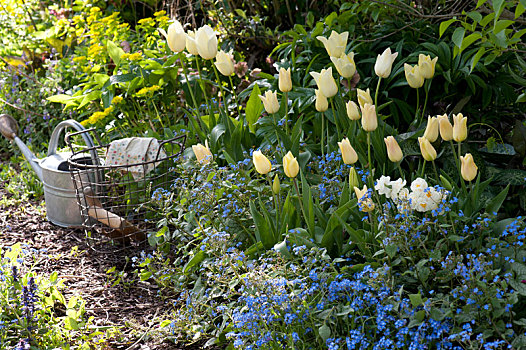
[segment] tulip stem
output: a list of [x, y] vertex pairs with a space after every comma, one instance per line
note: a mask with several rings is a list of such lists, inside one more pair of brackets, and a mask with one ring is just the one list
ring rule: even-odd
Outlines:
[[288, 127], [288, 92], [284, 92], [283, 98], [285, 102], [285, 126], [286, 134], [288, 135], [289, 132]]
[[[275, 224], [276, 230], [276, 234], [278, 235], [280, 234], [279, 219], [279, 205], [277, 197], [273, 190], [273, 186], [271, 178], [269, 174], [270, 173], [267, 173], [267, 177], [270, 187], [275, 205], [276, 211], [276, 217], [275, 215], [276, 220]], [[275, 241], [279, 240], [279, 237], [276, 237]]]
[[330, 100], [332, 112], [334, 120], [334, 122], [336, 126], [338, 138], [338, 140], [340, 140], [342, 139], [339, 126], [338, 120], [334, 106], [334, 98], [331, 98]]
[[351, 82], [351, 79], [349, 78], [347, 78], [349, 93], [349, 100], [353, 99], [352, 98]]
[[370, 137], [371, 132], [368, 131], [367, 133], [367, 137], [368, 155], [368, 163], [370, 175], [371, 183], [371, 187], [375, 186], [374, 185], [374, 177], [372, 164], [371, 157], [371, 135]]
[[375, 96], [375, 102], [374, 100], [375, 104], [376, 112], [378, 112], [378, 106], [377, 101], [379, 92], [380, 84], [382, 79], [383, 78], [379, 77], [376, 89]]
[[417, 122], [416, 128], [418, 128], [420, 125], [421, 121], [419, 113], [419, 88], [416, 88], [416, 93], [417, 97], [416, 102], [416, 107], [415, 118]]
[[[226, 102], [226, 98], [222, 84], [221, 80], [220, 79], [219, 74], [215, 65], [216, 64], [212, 64], [213, 69], [215, 73], [216, 79], [218, 83], [220, 89], [221, 95], [221, 97], [224, 107], [225, 116], [228, 117], [228, 111]], [[218, 101], [220, 107], [221, 101]], [[218, 109], [220, 109], [219, 106]]]
[[436, 167], [434, 159], [432, 162], [435, 175], [437, 183], [438, 184], [440, 183], [439, 178], [440, 180]]
[[450, 139], [450, 144], [453, 154], [457, 168], [460, 179], [461, 185], [464, 193], [467, 197], [467, 191], [464, 180], [463, 180], [461, 172], [461, 167], [459, 158], [460, 156], [460, 141], [458, 144], [458, 157], [457, 155], [452, 141]]
[[400, 175], [402, 179], [405, 179], [405, 177], [401, 168], [400, 163], [402, 162], [398, 161], [400, 162], [396, 162], [397, 167], [399, 171]]
[[321, 119], [322, 117], [321, 126], [321, 147], [322, 159], [324, 159], [324, 131], [325, 127], [324, 125], [325, 123], [324, 112], [321, 112]]
[[[202, 90], [206, 105], [206, 108], [212, 108], [209, 104], [209, 102], [207, 97], [206, 90], [204, 86], [201, 74], [201, 72], [199, 64], [199, 57], [195, 57], [196, 67], [198, 72], [199, 78], [199, 85], [201, 89]], [[211, 114], [214, 112], [212, 111], [210, 114]]]
[[422, 119], [426, 118], [425, 117], [425, 113], [427, 105], [429, 92], [432, 80], [433, 79], [431, 79], [426, 89], [425, 85], [424, 87], [426, 94], [426, 95], [422, 112]]
[[278, 127], [276, 116], [275, 112], [274, 114], [273, 112], [272, 115], [275, 127], [275, 131], [277, 146], [277, 148], [279, 148], [281, 152], [280, 152], [282, 156], [284, 156], [283, 153], [283, 149], [282, 151], [280, 139], [277, 131]]
[[236, 103], [237, 108], [236, 108], [239, 112], [239, 116], [241, 116], [241, 108], [240, 104], [238, 100], [237, 94], [235, 88], [233, 84], [232, 78], [233, 77], [229, 76], [230, 85], [231, 87], [234, 98], [234, 99]]
[[[301, 210], [302, 212], [306, 223], [308, 223], [308, 219], [303, 205], [302, 200], [296, 180], [295, 176], [293, 179], [292, 177], [293, 183], [296, 191], [297, 197], [298, 195], [298, 200], [300, 204]], [[314, 235], [314, 232], [311, 232], [311, 235]]]
[[424, 158], [423, 165], [421, 171], [421, 176], [419, 177], [424, 178], [424, 173], [426, 164], [426, 160]]

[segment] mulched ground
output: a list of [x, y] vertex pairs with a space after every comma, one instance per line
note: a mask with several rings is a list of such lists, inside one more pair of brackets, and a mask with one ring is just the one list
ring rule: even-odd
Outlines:
[[[173, 349], [202, 349], [202, 343], [189, 346], [178, 346], [169, 341], [161, 339], [155, 331], [156, 323], [154, 319], [161, 317], [170, 309], [170, 302], [157, 297], [158, 289], [154, 285], [144, 282], [122, 283], [112, 286], [111, 276], [105, 272], [115, 265], [117, 271], [125, 271], [131, 280], [131, 266], [125, 264], [125, 256], [137, 255], [147, 247], [138, 248], [132, 251], [109, 254], [94, 251], [87, 245], [83, 230], [61, 228], [46, 221], [42, 201], [30, 201], [22, 205], [3, 207], [0, 203], [0, 249], [21, 242], [41, 251], [42, 258], [36, 268], [37, 272], [41, 275], [47, 276], [56, 271], [67, 287], [63, 291], [67, 299], [72, 295], [80, 295], [86, 302], [86, 317], [94, 316], [94, 325], [101, 326], [111, 325], [119, 327], [122, 333], [106, 346], [106, 349], [139, 349], [143, 350], [152, 349], [168, 350]], [[5, 186], [0, 180], [0, 199], [10, 196], [5, 190]]]

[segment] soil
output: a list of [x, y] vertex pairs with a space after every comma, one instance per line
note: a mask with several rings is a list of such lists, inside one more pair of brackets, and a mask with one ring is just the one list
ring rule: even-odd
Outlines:
[[[71, 295], [81, 296], [86, 303], [86, 318], [94, 316], [93, 324], [97, 326], [117, 326], [120, 330], [120, 334], [106, 344], [102, 349], [139, 349], [143, 350], [152, 349], [166, 350], [173, 349], [203, 349], [203, 343], [188, 345], [178, 345], [164, 338], [156, 329], [160, 319], [170, 310], [171, 300], [164, 301], [158, 295], [159, 290], [154, 284], [138, 281], [133, 277], [131, 265], [126, 263], [126, 257], [135, 256], [148, 247], [138, 247], [131, 250], [114, 253], [106, 253], [95, 251], [87, 244], [84, 231], [80, 229], [68, 229], [55, 226], [46, 220], [44, 202], [40, 200], [30, 200], [20, 205], [10, 204], [6, 206], [0, 205], [0, 250], [16, 243], [21, 242], [39, 251], [40, 258], [35, 268], [38, 274], [46, 277], [56, 271], [67, 287], [62, 291], [68, 300]], [[120, 283], [112, 286], [112, 275], [105, 273], [115, 265], [117, 271], [124, 271], [124, 279], [129, 279], [132, 283]], [[0, 181], [0, 199], [9, 197], [4, 184]]]

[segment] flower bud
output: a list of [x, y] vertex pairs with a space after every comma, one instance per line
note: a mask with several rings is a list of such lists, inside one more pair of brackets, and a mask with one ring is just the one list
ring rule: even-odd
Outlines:
[[461, 174], [464, 180], [467, 181], [471, 181], [477, 176], [477, 172], [478, 168], [474, 162], [474, 160], [471, 154], [467, 153], [464, 157], [460, 155], [461, 167]]
[[359, 180], [358, 175], [354, 167], [351, 167], [349, 174], [349, 184], [351, 189], [355, 189], [354, 188], [359, 186]]
[[387, 48], [382, 54], [377, 56], [377, 59], [374, 67], [376, 75], [380, 77], [387, 78], [391, 73], [392, 65], [398, 54], [398, 51], [392, 54], [390, 48]]
[[429, 140], [430, 142], [434, 142], [437, 140], [439, 133], [439, 128], [438, 119], [435, 117], [428, 116], [428, 122], [423, 136]]
[[464, 141], [467, 137], [467, 117], [463, 117], [462, 113], [458, 113], [460, 114], [454, 115], [453, 116], [454, 125], [453, 126], [453, 138], [456, 142], [460, 142]]
[[324, 45], [327, 52], [331, 57], [339, 57], [344, 54], [347, 43], [348, 36], [349, 32], [344, 32], [340, 34], [332, 30], [330, 37], [328, 39], [322, 36], [317, 36], [317, 39], [321, 41]]
[[356, 71], [356, 66], [354, 60], [354, 53], [350, 52], [352, 53], [347, 54], [343, 54], [338, 58], [334, 57], [330, 57], [330, 58], [339, 74], [344, 78], [352, 78]]
[[354, 187], [354, 189], [356, 196], [358, 200], [358, 204], [361, 211], [365, 212], [369, 212], [373, 210], [375, 206], [368, 194], [368, 190], [366, 185], [365, 184], [363, 188], [361, 191], [358, 187]]
[[426, 79], [430, 79], [434, 76], [435, 70], [435, 66], [438, 59], [438, 57], [435, 57], [435, 58], [431, 60], [430, 56], [428, 55], [419, 54], [419, 57], [418, 64], [420, 68], [421, 75]]
[[197, 45], [195, 40], [195, 36], [196, 32], [194, 30], [190, 30], [187, 32], [186, 39], [186, 48], [189, 53], [193, 55], [198, 55]]
[[345, 164], [353, 164], [357, 162], [358, 160], [358, 156], [356, 152], [351, 145], [349, 140], [350, 139], [346, 138], [339, 142], [338, 141], [338, 145], [340, 149], [341, 155], [342, 153], [342, 158]]
[[180, 22], [174, 19], [174, 21], [168, 28], [168, 33], [165, 32], [164, 29], [159, 29], [162, 35], [166, 38], [169, 48], [174, 52], [180, 52], [185, 49], [186, 43], [186, 34]]
[[418, 137], [418, 139], [420, 146], [421, 153], [423, 157], [426, 161], [432, 161], [436, 159], [437, 155], [436, 151], [427, 138], [423, 137]]
[[348, 118], [351, 120], [359, 120], [360, 118], [360, 116], [357, 104], [355, 102], [351, 101], [349, 101], [346, 105], [346, 109]]
[[373, 131], [377, 128], [378, 124], [377, 117], [375, 109], [375, 106], [368, 103], [366, 103], [362, 108], [362, 128], [366, 131], [371, 132], [369, 131]]
[[286, 176], [290, 178], [295, 178], [297, 175], [299, 171], [299, 165], [296, 158], [294, 157], [290, 151], [283, 158], [283, 168]]
[[326, 97], [317, 89], [315, 89], [316, 100], [315, 103], [315, 107], [317, 111], [322, 112], [326, 111], [328, 108], [328, 101]]
[[202, 164], [206, 164], [210, 163], [213, 159], [213, 156], [209, 149], [207, 141], [205, 141], [205, 146], [199, 143], [197, 145], [193, 145], [192, 148], [198, 162]]
[[424, 81], [424, 78], [420, 72], [420, 69], [418, 65], [412, 66], [406, 63], [404, 65], [405, 76], [408, 83], [410, 87], [415, 88], [419, 88], [423, 85]]
[[199, 55], [204, 59], [212, 59], [216, 57], [217, 51], [217, 38], [215, 32], [210, 26], [206, 25], [197, 30], [195, 37], [196, 44]]
[[277, 93], [267, 90], [264, 96], [263, 95], [259, 95], [259, 97], [262, 101], [264, 105], [265, 111], [270, 114], [271, 114], [275, 113], [279, 111], [280, 107], [277, 97]]
[[282, 92], [288, 92], [292, 90], [291, 72], [290, 68], [289, 68], [285, 70], [284, 68], [280, 68], [279, 73], [279, 90]]
[[233, 74], [234, 72], [234, 64], [232, 60], [231, 56], [222, 50], [217, 53], [215, 65], [221, 74], [225, 76], [229, 76]]
[[280, 181], [278, 175], [276, 174], [273, 181], [272, 188], [273, 193], [277, 195], [278, 193], [279, 195], [280, 187]]
[[439, 126], [440, 134], [443, 140], [445, 141], [449, 141], [453, 139], [453, 127], [450, 122], [446, 113], [443, 115], [437, 116], [437, 118], [439, 122]]
[[401, 161], [403, 157], [403, 154], [401, 149], [395, 138], [393, 136], [389, 136], [383, 139], [386, 145], [387, 149], [388, 157], [390, 161], [395, 163]]
[[370, 90], [368, 87], [367, 90], [363, 91], [365, 90], [357, 89], [357, 91], [358, 103], [361, 108], [367, 103], [373, 105], [373, 101], [370, 94]]
[[271, 163], [267, 157], [263, 155], [261, 151], [258, 150], [253, 152], [253, 163], [256, 170], [259, 174], [264, 175], [268, 174], [271, 170], [272, 166], [271, 167]]
[[314, 79], [317, 85], [319, 90], [328, 98], [333, 97], [338, 92], [338, 88], [332, 74], [332, 67], [326, 69], [322, 69], [321, 73], [315, 72], [310, 72], [310, 74]]

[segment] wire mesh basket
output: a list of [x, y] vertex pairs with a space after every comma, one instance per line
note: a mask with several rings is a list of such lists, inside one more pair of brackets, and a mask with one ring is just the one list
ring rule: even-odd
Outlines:
[[[156, 205], [157, 194], [169, 191], [177, 175], [176, 164], [184, 149], [186, 134], [164, 141], [158, 142], [158, 148], [154, 157], [144, 161], [127, 164], [111, 165], [106, 164], [106, 157], [111, 144], [102, 144], [94, 129], [88, 129], [83, 131], [67, 134], [66, 141], [73, 153], [68, 161], [69, 169], [76, 193], [78, 205], [89, 246], [93, 249], [101, 251], [113, 251], [139, 245], [147, 239], [148, 233], [156, 229], [156, 224], [160, 218], [161, 213]], [[99, 144], [93, 147], [88, 147], [78, 142], [83, 133], [92, 133]]]

